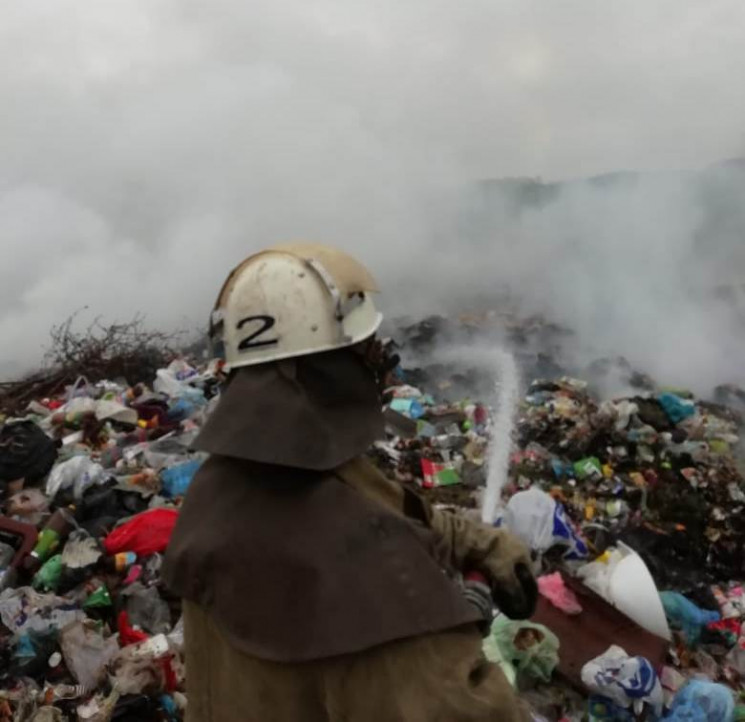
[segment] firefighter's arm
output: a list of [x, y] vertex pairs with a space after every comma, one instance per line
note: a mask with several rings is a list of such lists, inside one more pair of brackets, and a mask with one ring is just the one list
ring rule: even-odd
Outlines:
[[537, 599], [537, 586], [531, 570], [532, 566], [529, 550], [516, 536], [505, 530], [495, 528], [469, 518], [462, 514], [434, 509], [430, 511], [430, 525], [437, 537], [439, 556], [463, 572], [479, 572], [486, 578], [491, 588], [495, 603], [510, 618], [526, 618], [532, 615]]
[[537, 586], [531, 570], [530, 552], [519, 539], [510, 533], [472, 520], [461, 514], [434, 509], [424, 498], [413, 490], [388, 479], [368, 461], [360, 458], [346, 464], [336, 472], [338, 476], [361, 493], [400, 515], [429, 527], [435, 534], [437, 559], [443, 566], [457, 569], [463, 573], [480, 572], [486, 579], [497, 607], [511, 618], [526, 618], [532, 615], [537, 598]]

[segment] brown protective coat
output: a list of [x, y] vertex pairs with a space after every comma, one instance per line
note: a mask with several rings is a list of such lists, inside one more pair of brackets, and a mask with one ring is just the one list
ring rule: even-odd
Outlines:
[[188, 704], [186, 722], [529, 722], [531, 716], [515, 695], [499, 668], [485, 661], [481, 652], [481, 639], [474, 630], [454, 630], [390, 643], [362, 653], [306, 663], [282, 664], [261, 660], [238, 652], [226, 639], [212, 618], [196, 605], [187, 602], [184, 607], [188, 678], [187, 685]]
[[[451, 629], [477, 621], [478, 615], [442, 568], [452, 550], [438, 547], [439, 537], [421, 521], [415, 523], [403, 514], [404, 494], [396, 499], [394, 490], [388, 506], [359, 492], [353, 485], [368, 479], [370, 488], [385, 478], [368, 462], [359, 458], [332, 473], [311, 472], [212, 456], [204, 465], [190, 487], [166, 555], [164, 580], [175, 593], [208, 609], [232, 645], [249, 655], [280, 662], [306, 661], [356, 652], [398, 639]], [[426, 508], [411, 496], [409, 513], [424, 517]]]

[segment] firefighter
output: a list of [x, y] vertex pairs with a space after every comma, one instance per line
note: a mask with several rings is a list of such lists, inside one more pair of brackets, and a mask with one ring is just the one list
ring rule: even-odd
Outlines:
[[245, 259], [226, 279], [211, 317], [211, 334], [224, 349], [228, 378], [216, 408], [208, 418], [194, 447], [211, 454], [190, 485], [165, 559], [164, 578], [170, 589], [184, 600], [188, 706], [187, 722], [487, 722], [522, 722], [531, 718], [497, 666], [486, 661], [481, 650], [481, 631], [491, 618], [491, 602], [512, 618], [527, 618], [535, 609], [536, 589], [527, 548], [509, 533], [455, 514], [433, 509], [415, 491], [388, 480], [364, 455], [373, 442], [384, 437], [380, 380], [390, 368], [374, 337], [383, 318], [374, 305], [375, 282], [366, 268], [348, 254], [323, 245], [297, 244], [274, 247]]

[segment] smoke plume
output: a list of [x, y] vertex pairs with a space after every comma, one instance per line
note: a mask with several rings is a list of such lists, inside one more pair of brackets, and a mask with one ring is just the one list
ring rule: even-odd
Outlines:
[[[0, 272], [1, 373], [8, 378], [38, 363], [49, 327], [85, 305], [92, 314], [123, 320], [143, 310], [154, 327], [202, 325], [225, 272], [247, 254], [279, 239], [306, 238], [334, 243], [357, 253], [378, 275], [390, 313], [445, 310], [478, 297], [486, 304], [508, 292], [527, 309], [548, 312], [577, 330], [577, 353], [621, 352], [667, 381], [697, 386], [742, 378], [738, 278], [742, 267], [743, 173], [737, 166], [709, 168], [713, 162], [742, 155], [745, 99], [732, 72], [745, 61], [745, 10], [737, 0], [718, 0], [700, 5], [632, 0], [613, 10], [593, 2], [395, 0], [306, 3], [298, 0], [113, 0], [109, 3], [27, 0], [0, 8], [0, 237], [4, 254]], [[486, 179], [545, 178], [524, 197], [524, 184], [485, 184]], [[641, 173], [607, 183], [580, 180], [625, 168]]]

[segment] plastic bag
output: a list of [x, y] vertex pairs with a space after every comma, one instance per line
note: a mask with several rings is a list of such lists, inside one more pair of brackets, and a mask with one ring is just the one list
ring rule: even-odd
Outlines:
[[161, 369], [156, 372], [156, 378], [153, 384], [154, 391], [164, 394], [170, 397], [180, 397], [185, 387], [168, 369]]
[[106, 664], [119, 652], [119, 646], [115, 636], [105, 638], [97, 631], [79, 622], [64, 628], [60, 635], [60, 646], [67, 666], [78, 683], [91, 690], [96, 688], [104, 676]]
[[163, 712], [169, 722], [178, 722], [181, 718], [178, 706], [174, 698], [169, 695], [162, 695], [159, 700]]
[[43, 520], [49, 509], [49, 503], [47, 498], [41, 490], [34, 488], [24, 489], [9, 498], [6, 507], [7, 515], [18, 519], [34, 526], [38, 526]]
[[175, 359], [171, 362], [166, 370], [173, 377], [180, 381], [184, 381], [195, 378], [199, 375], [199, 372], [184, 359], [180, 358], [181, 359]]
[[681, 631], [689, 645], [694, 646], [698, 644], [703, 628], [709, 623], [718, 621], [722, 618], [718, 612], [702, 610], [684, 596], [676, 592], [667, 591], [659, 593], [661, 598], [670, 626]]
[[659, 439], [659, 434], [651, 425], [642, 425], [628, 430], [626, 437], [629, 442], [647, 446], [656, 444]]
[[161, 634], [157, 636], [128, 646], [119, 651], [110, 666], [111, 670], [110, 681], [122, 694], [139, 694], [156, 695], [166, 691], [167, 682], [165, 670], [168, 658], [171, 654], [167, 638]]
[[734, 718], [735, 706], [732, 691], [726, 686], [702, 680], [694, 679], [687, 683], [676, 696], [669, 713], [665, 720], [669, 722], [731, 722]]
[[[124, 657], [120, 659], [118, 657], [112, 666], [114, 670], [110, 677], [111, 684], [117, 688], [123, 695], [142, 695], [153, 696], [162, 693], [165, 689], [165, 681], [162, 666], [157, 660], [141, 659], [131, 659]], [[131, 649], [133, 647], [127, 647], [124, 651]]]
[[490, 636], [499, 649], [502, 658], [513, 665], [518, 673], [527, 675], [545, 682], [549, 681], [554, 670], [559, 664], [559, 640], [550, 630], [541, 625], [523, 621], [513, 621], [500, 614], [492, 624]]
[[603, 654], [587, 663], [583, 668], [581, 675], [583, 683], [592, 692], [607, 698], [624, 709], [632, 708], [636, 714], [641, 714], [647, 702], [658, 716], [662, 713], [663, 703], [663, 691], [658, 677], [651, 663], [643, 657], [629, 657], [623, 648], [613, 645]]
[[46, 487], [46, 495], [53, 499], [59, 491], [72, 487], [75, 499], [81, 500], [86, 490], [94, 485], [105, 483], [107, 476], [102, 466], [92, 461], [87, 455], [76, 456], [56, 466], [52, 471], [48, 479]]
[[657, 399], [668, 417], [672, 423], [677, 424], [686, 419], [695, 415], [696, 411], [695, 405], [693, 401], [686, 400], [672, 393], [667, 392], [659, 395]]
[[161, 472], [161, 480], [163, 493], [167, 496], [171, 497], [184, 496], [196, 473], [202, 464], [202, 461], [194, 459], [166, 469]]
[[184, 638], [184, 619], [182, 615], [176, 624], [167, 636], [169, 644], [172, 648], [178, 652], [183, 652], [185, 643]]
[[639, 408], [637, 404], [627, 400], [624, 400], [613, 404], [617, 416], [614, 427], [617, 432], [620, 432], [627, 428], [628, 428], [631, 418], [639, 412]]
[[126, 608], [131, 624], [140, 628], [152, 635], [166, 633], [171, 630], [170, 609], [168, 605], [159, 595], [155, 587], [146, 588], [138, 582], [131, 585], [121, 592], [121, 596], [125, 601]]
[[95, 409], [96, 418], [101, 421], [110, 420], [134, 426], [138, 424], [138, 413], [133, 409], [129, 408], [118, 402], [113, 400], [100, 400], [96, 402]]
[[536, 488], [531, 488], [514, 494], [509, 500], [504, 515], [504, 523], [507, 528], [523, 540], [530, 548], [540, 552], [544, 552], [554, 545], [553, 528], [553, 518], [555, 511], [556, 503], [554, 499], [544, 492]]
[[45, 674], [48, 668], [48, 660], [57, 648], [57, 639], [58, 635], [56, 629], [45, 632], [37, 632], [31, 631], [19, 637], [13, 653], [10, 675], [16, 677], [37, 677]]
[[85, 399], [93, 394], [95, 390], [85, 376], [80, 375], [72, 385], [66, 387], [67, 393], [67, 401], [68, 405], [73, 399], [81, 398]]
[[102, 551], [94, 538], [90, 536], [83, 530], [77, 530], [72, 532], [62, 551], [62, 562], [65, 568], [73, 570], [86, 568], [96, 564], [102, 555]]
[[548, 599], [553, 605], [565, 613], [572, 615], [582, 613], [582, 608], [573, 591], [567, 587], [560, 573], [556, 573], [542, 576], [537, 579], [538, 588], [541, 595]]
[[588, 554], [587, 547], [575, 532], [567, 518], [563, 508], [551, 496], [537, 488], [531, 488], [514, 494], [507, 503], [503, 520], [506, 527], [518, 536], [532, 549], [542, 553], [555, 545], [569, 546], [564, 558], [585, 558]]
[[206, 404], [206, 399], [203, 392], [199, 389], [189, 385], [186, 381], [186, 376], [183, 381], [177, 377], [177, 373], [170, 369], [161, 369], [156, 372], [156, 378], [152, 387], [156, 392], [164, 394], [172, 398], [184, 398], [199, 406]]
[[178, 398], [170, 405], [167, 414], [168, 421], [178, 422], [191, 417], [197, 412], [197, 406], [190, 400], [183, 398]]
[[507, 659], [501, 648], [497, 643], [493, 634], [488, 634], [483, 641], [483, 652], [487, 660], [498, 665], [501, 669], [511, 686], [516, 687], [517, 675], [515, 668], [509, 659]]
[[424, 407], [416, 399], [410, 398], [396, 398], [391, 401], [389, 406], [392, 410], [402, 414], [407, 417], [415, 420], [421, 418], [424, 414]]
[[161, 472], [162, 470], [176, 466], [182, 463], [184, 458], [183, 450], [173, 453], [162, 453], [154, 450], [155, 444], [148, 447], [144, 447], [142, 453], [147, 467], [157, 472]]
[[174, 509], [159, 508], [150, 510], [137, 515], [112, 531], [104, 540], [104, 546], [107, 554], [112, 555], [129, 551], [135, 552], [139, 556], [145, 556], [158, 552], [163, 552], [167, 547], [178, 517], [178, 511]]
[[57, 457], [57, 446], [53, 440], [47, 436], [41, 428], [32, 421], [24, 420], [5, 424], [0, 430], [0, 481], [13, 481], [25, 478], [27, 486], [40, 480], [50, 471]]
[[33, 631], [42, 633], [61, 629], [67, 625], [85, 618], [84, 613], [80, 610], [72, 607], [68, 601], [52, 594], [41, 594], [36, 592], [29, 587], [21, 587], [16, 589], [7, 589], [0, 594], [0, 619], [4, 625], [18, 636]]
[[615, 548], [607, 551], [595, 560], [584, 565], [578, 569], [577, 575], [584, 583], [587, 586], [605, 599], [610, 600], [609, 582], [613, 572], [618, 563], [623, 559], [623, 554]]

